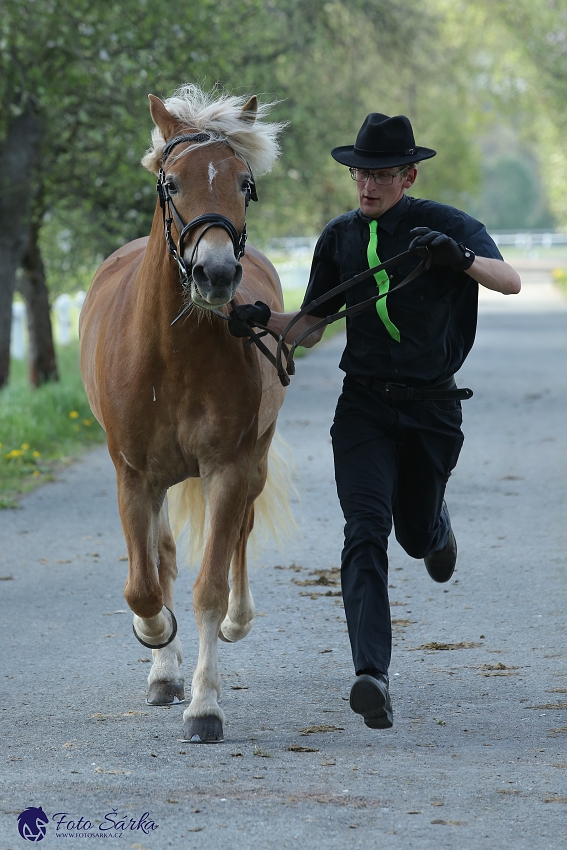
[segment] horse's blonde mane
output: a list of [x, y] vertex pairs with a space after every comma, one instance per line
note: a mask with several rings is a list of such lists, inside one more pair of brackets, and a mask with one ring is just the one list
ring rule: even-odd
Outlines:
[[[195, 84], [186, 84], [177, 89], [171, 97], [164, 101], [165, 106], [172, 116], [191, 127], [210, 134], [210, 141], [203, 144], [221, 141], [227, 142], [237, 155], [248, 163], [254, 175], [259, 176], [270, 171], [281, 152], [277, 137], [285, 126], [285, 122], [267, 123], [263, 120], [278, 101], [259, 104], [256, 119], [253, 123], [242, 119], [242, 109], [250, 97], [229, 95], [216, 88], [207, 93]], [[140, 162], [152, 173], [158, 173], [165, 141], [158, 127], [152, 129], [152, 144]]]

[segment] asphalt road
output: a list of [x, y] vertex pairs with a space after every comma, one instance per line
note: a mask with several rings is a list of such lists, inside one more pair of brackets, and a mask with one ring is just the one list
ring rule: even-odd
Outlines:
[[[226, 743], [212, 747], [181, 743], [183, 705], [154, 709], [145, 704], [148, 652], [134, 640], [123, 595], [125, 549], [117, 514], [113, 471], [105, 449], [96, 450], [24, 500], [20, 510], [1, 512], [2, 698], [0, 849], [28, 847], [17, 831], [17, 815], [29, 806], [42, 807], [49, 820], [41, 848], [85, 846], [77, 835], [91, 836], [86, 845], [158, 850], [172, 846], [209, 850], [284, 848], [395, 848], [559, 850], [567, 845], [567, 656], [565, 616], [567, 597], [567, 307], [538, 269], [529, 271], [523, 293], [516, 298], [484, 294], [477, 343], [459, 379], [476, 393], [465, 406], [465, 448], [447, 491], [459, 550], [458, 569], [450, 586], [434, 585], [422, 565], [391, 544], [391, 591], [396, 636], [391, 679], [395, 726], [391, 731], [369, 731], [347, 706], [352, 671], [343, 610], [335, 581], [343, 524], [335, 496], [328, 431], [341, 380], [337, 367], [342, 341], [338, 336], [301, 359], [280, 419], [282, 435], [291, 443], [302, 476], [295, 511], [301, 531], [282, 550], [265, 549], [251, 575], [258, 616], [250, 636], [237, 645], [220, 645]], [[196, 629], [190, 603], [194, 573], [183, 570], [178, 581], [177, 609], [188, 683], [196, 660]]]

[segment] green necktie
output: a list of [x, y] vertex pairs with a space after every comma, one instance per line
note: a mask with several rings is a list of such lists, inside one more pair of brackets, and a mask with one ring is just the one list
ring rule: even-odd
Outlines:
[[[378, 243], [377, 224], [376, 219], [369, 222], [370, 232], [370, 236], [367, 251], [369, 269], [381, 263], [377, 252]], [[376, 309], [379, 316], [389, 334], [395, 341], [400, 342], [400, 333], [398, 329], [391, 321], [389, 317], [386, 302], [388, 298], [383, 298], [376, 302]], [[374, 274], [380, 296], [389, 291], [389, 277], [384, 269]]]

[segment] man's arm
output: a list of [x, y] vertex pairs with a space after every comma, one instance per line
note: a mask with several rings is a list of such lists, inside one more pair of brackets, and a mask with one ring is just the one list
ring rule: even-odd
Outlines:
[[[308, 315], [304, 315], [292, 328], [285, 338], [285, 343], [291, 343], [304, 332], [314, 325], [321, 321], [320, 317]], [[272, 311], [270, 319], [267, 326], [280, 335], [284, 330], [288, 323], [297, 315], [299, 311], [287, 313], [277, 313]], [[320, 341], [326, 327], [322, 327], [308, 336], [300, 345], [306, 348], [310, 348]]]
[[418, 227], [409, 232], [414, 238], [409, 246], [409, 250], [427, 248], [430, 262], [435, 265], [449, 266], [455, 270], [464, 272], [476, 281], [487, 288], [505, 294], [516, 294], [520, 292], [521, 286], [521, 280], [516, 271], [502, 259], [491, 258], [475, 255], [474, 251], [457, 242], [449, 235], [439, 231], [434, 231], [426, 227]]
[[466, 274], [488, 289], [499, 292], [506, 295], [511, 294], [518, 294], [521, 289], [521, 279], [515, 270], [503, 260], [482, 257], [477, 255], [471, 266], [465, 270]]

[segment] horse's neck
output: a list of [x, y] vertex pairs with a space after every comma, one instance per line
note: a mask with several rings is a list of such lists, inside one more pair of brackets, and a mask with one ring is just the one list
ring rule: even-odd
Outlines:
[[182, 298], [178, 270], [169, 253], [164, 234], [163, 216], [158, 202], [154, 215], [150, 234], [136, 278], [136, 291], [137, 309], [145, 314], [149, 314], [157, 326], [163, 323], [169, 324], [172, 320], [172, 314], [177, 309], [177, 314], [182, 308]]
[[187, 302], [183, 295], [177, 266], [173, 261], [168, 249], [164, 234], [163, 218], [159, 204], [157, 204], [147, 245], [136, 276], [134, 291], [136, 323], [152, 346], [157, 343], [162, 352], [168, 355], [173, 352], [181, 355], [181, 350], [190, 347], [196, 343], [205, 348], [211, 345], [219, 347], [228, 335], [212, 331], [209, 321], [205, 321], [198, 308], [194, 307], [187, 311], [178, 323], [172, 327], [173, 320], [180, 314]]

